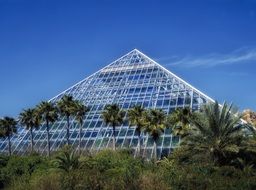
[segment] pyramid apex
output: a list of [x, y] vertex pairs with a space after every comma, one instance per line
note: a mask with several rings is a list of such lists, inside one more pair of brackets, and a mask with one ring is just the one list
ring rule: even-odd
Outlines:
[[136, 48], [135, 48], [130, 52], [135, 52], [140, 53], [140, 51]]
[[[84, 144], [83, 150], [88, 151], [96, 151], [110, 147], [111, 132], [98, 113], [101, 113], [107, 104], [117, 103], [121, 109], [128, 110], [135, 105], [140, 105], [148, 109], [163, 109], [168, 115], [177, 108], [190, 107], [194, 110], [200, 110], [201, 107], [208, 102], [214, 101], [174, 74], [169, 71], [147, 56], [135, 48], [126, 54], [79, 82], [69, 88], [51, 99], [49, 102], [56, 103], [65, 95], [73, 96], [75, 100], [79, 100], [92, 109], [88, 111], [87, 115], [82, 122], [88, 125], [82, 136], [81, 140]], [[134, 155], [137, 154], [137, 143], [132, 140], [136, 135], [135, 128], [129, 128], [129, 123], [125, 122], [117, 129], [121, 131], [115, 136], [121, 140], [116, 141], [116, 145], [120, 148], [130, 148], [134, 150]], [[52, 150], [58, 150], [65, 143], [65, 139], [62, 134], [68, 121], [61, 119], [52, 124], [55, 128], [52, 132], [52, 136], [51, 140], [55, 142], [50, 145]], [[27, 138], [30, 134], [25, 129], [17, 135], [17, 143], [13, 145], [18, 154], [26, 154], [28, 147], [23, 140]], [[34, 139], [35, 146], [40, 147], [38, 150], [42, 154], [46, 153], [47, 149], [47, 129], [41, 128], [37, 138]], [[74, 126], [70, 132], [70, 136], [74, 142], [74, 147], [79, 144], [79, 138], [75, 135], [79, 133], [79, 128], [73, 120], [69, 122]], [[164, 141], [161, 145], [160, 151], [158, 156], [166, 154], [176, 147], [173, 143], [165, 146]], [[8, 142], [0, 140], [0, 153], [4, 152], [8, 153]], [[145, 156], [150, 158], [153, 154], [151, 146], [146, 143], [144, 150], [148, 152]], [[166, 134], [171, 136], [171, 130]]]
[[127, 55], [132, 54], [136, 53], [134, 54], [141, 54], [145, 55], [143, 53], [136, 48], [133, 49], [121, 57], [119, 58], [122, 58], [126, 56]]
[[131, 50], [128, 54], [133, 53], [141, 54], [145, 56], [146, 55], [142, 53], [139, 49], [135, 48]]

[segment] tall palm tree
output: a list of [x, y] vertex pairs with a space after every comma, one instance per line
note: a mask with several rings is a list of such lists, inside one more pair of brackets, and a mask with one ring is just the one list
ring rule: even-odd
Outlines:
[[69, 137], [70, 123], [70, 117], [74, 115], [75, 113], [75, 101], [72, 96], [66, 95], [65, 94], [57, 104], [57, 107], [60, 113], [63, 117], [66, 117], [67, 123], [66, 133], [67, 145], [71, 144], [70, 143]]
[[177, 109], [169, 115], [168, 116], [166, 120], [166, 127], [167, 127], [171, 128], [174, 135], [178, 135], [182, 137], [186, 136], [188, 134], [190, 127], [190, 120], [192, 117], [193, 113], [192, 113], [190, 108], [188, 107], [184, 107], [186, 108], [179, 108]]
[[84, 121], [85, 116], [86, 114], [89, 110], [89, 108], [81, 103], [82, 102], [76, 101], [75, 102], [75, 118], [77, 122], [78, 122], [80, 126], [79, 131], [79, 154], [81, 154], [81, 143], [82, 133], [82, 129]]
[[239, 150], [244, 137], [242, 132], [243, 126], [240, 121], [240, 117], [235, 115], [231, 112], [232, 106], [225, 103], [221, 108], [216, 100], [216, 102], [205, 106], [201, 113], [197, 113], [198, 115], [192, 119], [192, 125], [193, 129], [190, 130], [190, 134], [186, 136], [181, 144], [189, 154], [190, 151], [191, 156], [196, 155], [200, 155], [213, 161], [214, 164], [220, 165], [228, 161], [227, 156], [231, 154], [236, 154]]
[[49, 157], [50, 155], [50, 143], [49, 124], [51, 124], [55, 122], [58, 118], [57, 110], [53, 103], [44, 101], [43, 101], [37, 106], [38, 112], [43, 121], [46, 123], [47, 139], [48, 152], [47, 152]]
[[33, 130], [34, 128], [38, 128], [41, 122], [41, 118], [40, 118], [36, 109], [35, 108], [31, 109], [30, 108], [22, 111], [19, 116], [19, 121], [21, 124], [21, 125], [25, 126], [26, 129], [30, 131], [31, 145], [31, 153], [33, 153], [34, 149], [34, 143], [33, 134]]
[[138, 135], [138, 154], [141, 155], [141, 133], [145, 124], [143, 117], [144, 115], [145, 110], [141, 105], [137, 105], [132, 108], [128, 110], [128, 114], [129, 122], [130, 126], [136, 126], [136, 129], [135, 129]]
[[11, 141], [10, 139], [13, 134], [17, 132], [17, 126], [16, 128], [17, 122], [14, 118], [9, 117], [5, 117], [2, 119], [0, 119], [0, 124], [1, 132], [3, 136], [8, 138], [8, 145], [9, 153], [10, 157], [12, 153], [11, 146]]
[[157, 142], [159, 139], [162, 133], [164, 132], [166, 115], [163, 110], [159, 109], [151, 109], [144, 113], [145, 131], [151, 136], [154, 142], [154, 157], [156, 161], [157, 159]]
[[125, 112], [119, 108], [118, 104], [109, 104], [107, 105], [106, 105], [102, 113], [102, 115], [104, 122], [108, 125], [109, 123], [112, 127], [113, 133], [113, 150], [117, 149], [116, 148], [115, 129], [117, 126], [122, 124], [124, 120]]

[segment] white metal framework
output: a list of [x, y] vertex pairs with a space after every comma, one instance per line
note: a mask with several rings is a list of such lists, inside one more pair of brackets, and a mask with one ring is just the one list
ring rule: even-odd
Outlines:
[[[112, 138], [112, 132], [111, 127], [105, 125], [101, 117], [101, 112], [106, 104], [117, 103], [122, 109], [126, 110], [130, 108], [134, 105], [141, 105], [147, 108], [161, 108], [168, 114], [179, 107], [185, 107], [189, 106], [193, 110], [198, 110], [200, 106], [209, 102], [213, 102], [213, 100], [180, 78], [157, 63], [136, 49], [135, 49], [88, 77], [51, 99], [50, 101], [55, 103], [61, 99], [63, 95], [71, 95], [76, 99], [81, 101], [90, 108], [84, 122], [82, 136], [82, 146], [84, 150], [92, 150], [97, 151], [111, 146]], [[126, 118], [124, 124], [116, 128], [116, 139], [117, 147], [124, 148], [130, 148], [135, 152], [138, 144], [138, 138], [135, 131], [135, 127], [130, 127]], [[51, 126], [50, 136], [51, 150], [56, 150], [66, 143], [66, 123], [65, 118], [62, 118]], [[179, 138], [172, 135], [170, 129], [166, 129], [157, 144], [157, 152], [158, 156], [169, 154], [179, 143]], [[22, 128], [19, 128], [18, 134], [12, 137], [13, 149], [15, 154], [24, 154], [29, 150], [30, 142], [30, 134]], [[45, 154], [47, 150], [46, 127], [44, 124], [39, 130], [34, 131], [35, 150]], [[70, 133], [70, 142], [75, 149], [78, 149], [79, 133], [79, 125], [72, 119]], [[142, 134], [142, 138], [143, 154], [147, 157], [151, 157], [153, 153], [153, 140], [145, 134]], [[7, 152], [8, 147], [7, 143], [7, 139], [0, 141], [0, 152]]]

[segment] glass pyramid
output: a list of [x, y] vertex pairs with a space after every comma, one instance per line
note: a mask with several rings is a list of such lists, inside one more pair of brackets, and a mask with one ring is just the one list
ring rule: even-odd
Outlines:
[[[57, 102], [64, 95], [71, 95], [76, 99], [80, 100], [86, 105], [91, 108], [85, 119], [83, 129], [82, 148], [87, 151], [99, 151], [99, 150], [112, 147], [112, 131], [111, 127], [105, 125], [101, 117], [101, 112], [106, 104], [115, 103], [119, 104], [122, 109], [126, 110], [130, 108], [134, 105], [142, 105], [146, 108], [161, 108], [168, 114], [179, 107], [189, 106], [194, 110], [198, 110], [202, 105], [213, 101], [213, 100], [189, 84], [154, 61], [136, 49], [135, 49], [88, 77], [66, 90], [50, 100], [52, 102]], [[129, 127], [127, 119], [124, 124], [116, 129], [117, 148], [130, 148], [136, 153], [138, 140], [134, 127]], [[51, 135], [51, 151], [57, 150], [66, 143], [66, 120], [63, 118], [51, 125], [50, 137]], [[179, 144], [179, 138], [172, 135], [170, 129], [166, 129], [160, 140], [158, 142], [157, 147], [158, 157], [168, 154]], [[22, 128], [19, 128], [18, 134], [12, 137], [13, 149], [14, 153], [19, 154], [24, 154], [30, 150], [30, 136], [28, 132]], [[45, 127], [44, 125], [39, 129], [34, 131], [35, 150], [43, 154], [47, 153], [47, 140]], [[152, 157], [153, 149], [153, 140], [145, 134], [142, 134], [142, 153], [148, 158]], [[75, 149], [78, 149], [78, 137], [79, 127], [73, 119], [71, 126], [70, 133], [70, 142]], [[7, 139], [0, 141], [0, 152], [6, 152], [8, 151]]]

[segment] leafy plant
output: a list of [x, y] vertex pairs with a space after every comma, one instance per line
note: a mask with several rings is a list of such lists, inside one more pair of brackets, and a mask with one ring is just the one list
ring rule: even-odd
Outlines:
[[38, 110], [34, 108], [32, 109], [28, 108], [30, 109], [22, 110], [24, 111], [20, 113], [19, 118], [19, 122], [23, 125], [24, 125], [27, 130], [29, 130], [30, 134], [31, 142], [31, 153], [35, 152], [34, 151], [34, 142], [33, 133], [33, 129], [38, 129], [41, 123], [41, 118], [38, 113]]
[[112, 127], [113, 143], [113, 150], [117, 149], [116, 148], [116, 142], [115, 135], [116, 137], [115, 131], [116, 127], [122, 124], [124, 120], [125, 112], [119, 108], [120, 107], [116, 104], [108, 104], [110, 105], [106, 105], [102, 113], [102, 115], [104, 122], [108, 125], [109, 123]]
[[70, 143], [69, 137], [70, 123], [70, 117], [75, 115], [75, 101], [72, 96], [64, 95], [58, 103], [57, 101], [57, 108], [60, 114], [64, 117], [66, 117], [67, 122], [66, 131], [66, 135], [67, 145], [71, 144]]
[[1, 135], [2, 133], [3, 137], [7, 137], [8, 141], [8, 145], [9, 155], [10, 157], [12, 153], [11, 142], [11, 136], [15, 133], [17, 132], [17, 126], [16, 128], [17, 122], [14, 118], [8, 117], [3, 117], [5, 118], [0, 119], [0, 127]]
[[37, 107], [39, 116], [40, 116], [43, 121], [45, 121], [46, 125], [47, 136], [47, 140], [48, 156], [50, 156], [50, 140], [49, 125], [55, 122], [58, 118], [57, 110], [55, 106], [52, 103], [43, 101]]
[[217, 102], [204, 106], [202, 113], [198, 113], [198, 117], [195, 117], [192, 121], [193, 128], [188, 136], [186, 136], [183, 140], [182, 146], [189, 152], [192, 159], [195, 156], [202, 155], [201, 159], [203, 158], [210, 159], [214, 164], [218, 165], [222, 165], [228, 163], [228, 157], [233, 154], [237, 154], [239, 152], [241, 143], [244, 139], [243, 133], [242, 132], [243, 126], [240, 122], [240, 117], [236, 116], [231, 113], [232, 105], [228, 106], [225, 102], [221, 108]]
[[161, 135], [164, 131], [165, 127], [164, 123], [165, 121], [165, 113], [160, 109], [151, 109], [144, 113], [145, 130], [152, 138], [154, 142], [154, 157], [156, 161], [157, 159], [157, 142]]
[[138, 105], [139, 106], [134, 106], [134, 107], [128, 110], [128, 117], [130, 126], [136, 126], [135, 132], [136, 131], [138, 135], [138, 155], [141, 155], [141, 133], [144, 129], [145, 124], [144, 119], [144, 114], [145, 110], [142, 106]]
[[76, 153], [72, 150], [70, 149], [66, 149], [68, 150], [63, 151], [57, 156], [56, 157], [54, 161], [56, 168], [57, 168], [64, 171], [68, 173], [71, 172], [71, 171], [79, 168], [79, 157], [74, 154]]

